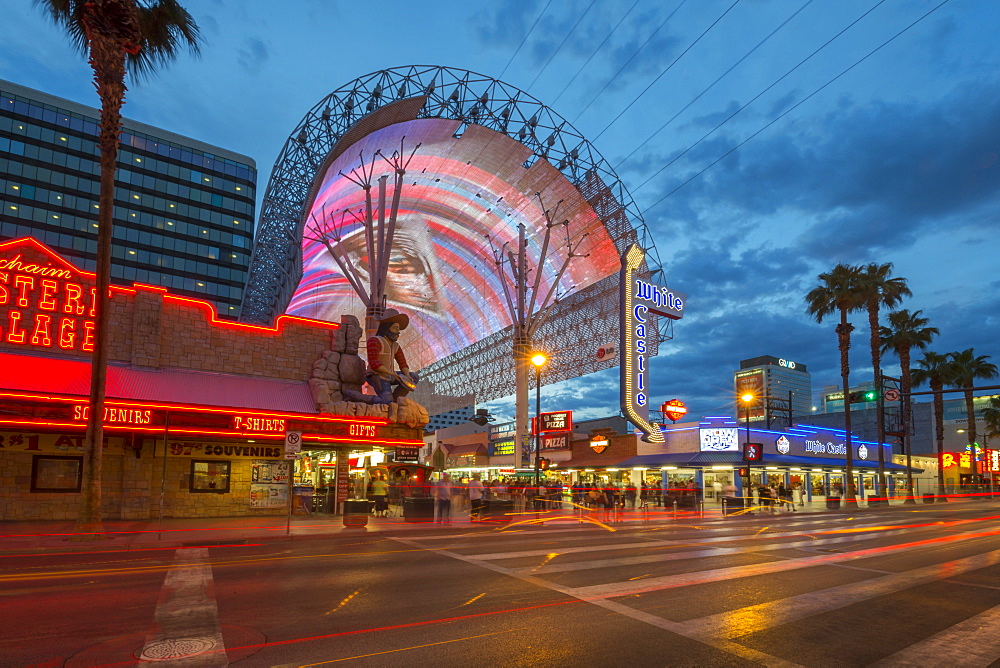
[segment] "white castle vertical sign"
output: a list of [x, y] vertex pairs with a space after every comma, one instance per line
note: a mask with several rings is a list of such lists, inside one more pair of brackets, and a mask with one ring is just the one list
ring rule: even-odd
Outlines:
[[643, 441], [662, 444], [664, 438], [660, 429], [649, 422], [650, 385], [647, 361], [647, 334], [656, 335], [655, 326], [647, 316], [651, 314], [678, 320], [683, 316], [687, 297], [683, 294], [648, 282], [636, 277], [646, 255], [638, 245], [633, 244], [622, 257], [622, 268], [620, 274], [621, 306], [620, 331], [620, 364], [621, 407], [627, 419], [643, 432]]

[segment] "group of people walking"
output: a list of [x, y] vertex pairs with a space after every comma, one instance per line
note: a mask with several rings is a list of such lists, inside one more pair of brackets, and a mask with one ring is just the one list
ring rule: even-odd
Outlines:
[[780, 483], [776, 486], [772, 484], [760, 484], [757, 488], [757, 494], [758, 504], [763, 510], [775, 513], [780, 510], [793, 512], [797, 510], [797, 505], [802, 505], [801, 492], [796, 486], [787, 487], [784, 483]]

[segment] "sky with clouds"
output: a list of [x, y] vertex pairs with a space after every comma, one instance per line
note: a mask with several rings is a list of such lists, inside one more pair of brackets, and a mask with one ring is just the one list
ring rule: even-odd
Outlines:
[[[840, 381], [834, 322], [815, 323], [806, 315], [803, 297], [817, 282], [815, 276], [839, 263], [891, 262], [913, 291], [904, 308], [921, 309], [942, 334], [932, 347], [940, 352], [970, 348], [999, 360], [1000, 276], [996, 270], [1000, 237], [1000, 49], [996, 42], [1000, 4], [989, 0], [564, 0], [382, 2], [378, 4], [319, 0], [185, 0], [205, 37], [200, 58], [185, 55], [150, 82], [130, 86], [126, 116], [254, 157], [262, 193], [279, 149], [307, 110], [330, 91], [370, 71], [412, 64], [447, 65], [494, 76], [531, 93], [573, 123], [616, 168], [653, 232], [670, 286], [689, 293], [689, 312], [651, 364], [654, 403], [678, 396], [698, 415], [732, 411], [732, 373], [741, 359], [770, 354], [808, 364], [815, 390]], [[96, 107], [88, 66], [29, 0], [8, 0], [0, 59], [0, 78]], [[580, 418], [617, 414], [617, 371], [543, 388], [545, 409], [573, 408]], [[870, 380], [866, 318], [854, 316], [853, 380]], [[490, 404], [500, 417], [510, 416], [508, 403]]]

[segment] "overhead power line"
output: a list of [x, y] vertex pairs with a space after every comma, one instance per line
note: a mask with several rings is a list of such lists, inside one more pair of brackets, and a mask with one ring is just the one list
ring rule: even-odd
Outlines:
[[760, 134], [863, 62], [949, 2], [949, 0], [944, 0], [911, 23], [825, 83], [732, 148], [673, 189], [643, 211], [643, 216], [681, 189]]
[[747, 102], [737, 109], [694, 143], [675, 156], [640, 184], [634, 191], [638, 191], [649, 183], [658, 175], [700, 144], [733, 118], [811, 59], [821, 51], [880, 6], [887, 0], [879, 0], [878, 2], [829, 39]]
[[654, 85], [710, 31], [742, 0], [735, 0], [732, 4], [717, 18], [663, 70], [610, 121], [601, 132], [594, 137], [594, 142], [598, 139], [616, 122]]
[[548, 0], [548, 1], [541, 12], [536, 18], [534, 22], [506, 64], [498, 78], [502, 80], [505, 73], [539, 22], [551, 4], [552, 0]]
[[603, 47], [635, 8], [639, 4], [639, 0], [635, 1], [625, 14], [624, 14], [582, 65], [559, 93], [553, 100], [550, 106], [554, 107], [557, 102], [570, 87], [589, 64], [596, 55]]
[[601, 89], [576, 116], [572, 121], [575, 125], [579, 119], [600, 96], [608, 87], [629, 65], [632, 61], [659, 32], [686, 2], [688, 0], [682, 0], [677, 6], [657, 27], [616, 72], [605, 84]]
[[626, 156], [614, 166], [616, 170], [620, 169], [634, 154], [640, 150], [696, 102], [758, 49], [815, 0], [805, 0], [807, 1], [745, 54], [669, 119], [658, 128]]
[[559, 52], [582, 21], [594, 6], [597, 0], [592, 0], [585, 11], [581, 14], [577, 20], [567, 33], [556, 49], [550, 55], [535, 77], [529, 85], [526, 90], [530, 91], [539, 78], [546, 69], [553, 59]]

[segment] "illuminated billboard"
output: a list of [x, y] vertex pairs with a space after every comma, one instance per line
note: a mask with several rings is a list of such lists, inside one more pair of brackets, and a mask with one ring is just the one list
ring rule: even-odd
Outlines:
[[[346, 177], [379, 151], [388, 155], [402, 146], [406, 156], [420, 144], [408, 167], [402, 191], [386, 290], [387, 305], [409, 314], [411, 325], [399, 338], [412, 368], [422, 368], [511, 325], [506, 296], [496, 270], [489, 241], [516, 253], [519, 224], [526, 226], [528, 266], [536, 266], [546, 222], [545, 209], [557, 226], [541, 274], [539, 291], [542, 295], [552, 289], [560, 296], [582, 289], [616, 272], [619, 266], [618, 252], [600, 219], [572, 183], [547, 161], [539, 160], [525, 167], [532, 153], [524, 145], [498, 132], [472, 124], [459, 133], [460, 121], [439, 118], [410, 120], [367, 134], [339, 152], [323, 173], [305, 219], [307, 229], [319, 224], [329, 230], [339, 226], [340, 243], [364, 276], [367, 271], [367, 254], [363, 226], [349, 215], [364, 210], [364, 191]], [[342, 313], [364, 317], [364, 306], [323, 244], [304, 237], [302, 243], [302, 279], [286, 310], [287, 314], [338, 322]], [[576, 243], [584, 239], [569, 267], [555, 286], [558, 270], [565, 258], [567, 232]], [[375, 179], [392, 168], [378, 159]], [[387, 190], [387, 202], [394, 196], [391, 178]]]

